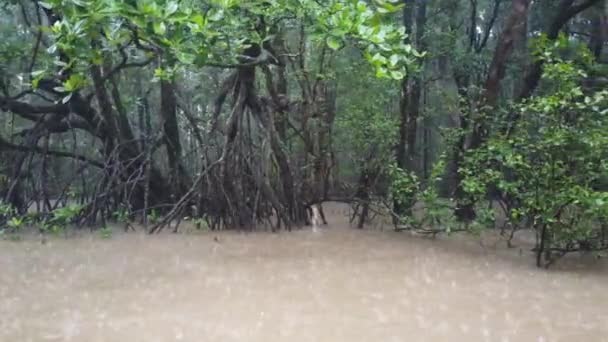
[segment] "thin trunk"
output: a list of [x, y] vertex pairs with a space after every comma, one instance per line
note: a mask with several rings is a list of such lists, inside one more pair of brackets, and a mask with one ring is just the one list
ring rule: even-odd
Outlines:
[[[410, 104], [409, 106], [410, 83], [408, 78], [404, 78], [401, 83], [400, 115], [399, 134], [399, 140], [396, 149], [396, 159], [397, 165], [401, 168], [406, 169], [408, 165], [408, 157], [407, 150], [408, 152], [409, 131], [410, 133], [409, 127], [410, 121], [409, 114]], [[404, 5], [402, 22], [406, 32], [411, 35], [413, 25], [415, 5], [415, 0], [403, 0]], [[410, 43], [408, 38], [405, 43]]]
[[[422, 91], [422, 74], [406, 78], [402, 82], [401, 91], [399, 139], [396, 156], [397, 165], [404, 170], [411, 172], [417, 172], [416, 151], [416, 144], [418, 127], [417, 123], [420, 112], [420, 102]], [[404, 0], [403, 24], [407, 32], [411, 34], [414, 20], [416, 32], [414, 39], [411, 43], [418, 49], [422, 51], [425, 47], [423, 40], [426, 22], [426, 1], [421, 1], [416, 5], [416, 1], [410, 0]], [[411, 207], [414, 203], [403, 205], [403, 202], [394, 201], [394, 211], [400, 215], [411, 215]]]
[[494, 53], [493, 59], [489, 71], [484, 87], [484, 101], [486, 106], [493, 107], [497, 106], [501, 88], [501, 84], [506, 72], [507, 63], [513, 52], [518, 39], [521, 39], [523, 31], [525, 33], [528, 12], [531, 0], [513, 0], [511, 13], [506, 20]]
[[[409, 95], [407, 119], [407, 144], [406, 153], [409, 166], [408, 168], [412, 171], [416, 172], [416, 151], [417, 131], [418, 127], [417, 122], [420, 115], [420, 105], [422, 90], [424, 70], [422, 70], [420, 74], [415, 76], [412, 82]], [[426, 25], [426, 10], [427, 6], [425, 1], [420, 1], [416, 10], [416, 27], [415, 46], [419, 51], [423, 51], [426, 49], [426, 45], [423, 39]], [[421, 65], [421, 69], [423, 69], [425, 65]]]
[[43, 139], [43, 144], [44, 152], [42, 157], [41, 174], [41, 187], [43, 199], [43, 210], [46, 214], [52, 210], [52, 206], [50, 202], [50, 196], [48, 186], [49, 186], [48, 181], [48, 154], [50, 142], [50, 136], [48, 133]]
[[172, 80], [161, 80], [160, 85], [160, 115], [163, 127], [163, 134], [169, 166], [169, 179], [172, 189], [171, 195], [175, 198], [179, 197], [182, 190], [182, 169], [181, 162], [182, 148], [180, 140], [179, 130], [177, 118], [177, 104], [174, 81]]
[[274, 43], [275, 49], [279, 54], [277, 57], [279, 64], [276, 68], [277, 79], [276, 86], [277, 100], [281, 103], [277, 103], [278, 109], [275, 114], [275, 122], [276, 130], [282, 142], [287, 142], [287, 124], [288, 116], [287, 118], [288, 100], [288, 87], [286, 70], [287, 62], [284, 37], [284, 32], [278, 32]]
[[362, 229], [367, 221], [369, 213], [370, 197], [370, 187], [371, 183], [372, 175], [368, 170], [364, 169], [361, 173], [358, 183], [358, 187], [356, 195], [356, 200], [358, 201], [361, 208], [361, 212], [359, 215], [359, 219], [357, 224], [357, 228]]
[[145, 162], [144, 163], [144, 178], [143, 201], [143, 208], [142, 215], [144, 227], [147, 229], [149, 224], [148, 220], [150, 203], [150, 190], [151, 180], [152, 158], [151, 129], [151, 117], [148, 105], [147, 99], [144, 94], [142, 109], [144, 117], [143, 130], [144, 139], [142, 142], [144, 145]]
[[[423, 118], [423, 126], [422, 131], [423, 135], [422, 140], [422, 165], [423, 179], [427, 182], [429, 177], [430, 155], [431, 132], [430, 128], [432, 124], [432, 121], [428, 114], [425, 114]], [[425, 108], [428, 104], [428, 87], [425, 86], [423, 89], [423, 105]]]

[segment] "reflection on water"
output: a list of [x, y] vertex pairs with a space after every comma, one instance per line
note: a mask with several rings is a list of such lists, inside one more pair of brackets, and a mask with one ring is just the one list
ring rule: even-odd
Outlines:
[[577, 267], [580, 258], [571, 258], [552, 271], [536, 270], [529, 254], [501, 248], [482, 248], [476, 239], [460, 238], [434, 241], [386, 231], [363, 231], [346, 227], [338, 206], [328, 209], [330, 225], [315, 232], [310, 229], [281, 234], [223, 232], [219, 234], [145, 236], [138, 234], [120, 234], [107, 241], [94, 236], [50, 240], [45, 246], [32, 239], [20, 242], [0, 241], [0, 341], [367, 341], [608, 341], [608, 268], [605, 263], [585, 261], [586, 267]]

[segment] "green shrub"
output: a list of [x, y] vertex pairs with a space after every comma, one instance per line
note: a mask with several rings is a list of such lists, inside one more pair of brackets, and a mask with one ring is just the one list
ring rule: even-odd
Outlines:
[[509, 202], [506, 219], [514, 227], [525, 225], [535, 229], [537, 236], [537, 265], [548, 266], [558, 257], [573, 251], [598, 251], [608, 247], [606, 224], [608, 217], [608, 190], [600, 186], [608, 174], [608, 91], [604, 90], [588, 93], [579, 84], [587, 72], [574, 62], [552, 59], [545, 67], [545, 80], [553, 85], [548, 94], [533, 98], [524, 103], [513, 106], [512, 110], [520, 120], [508, 130], [497, 129], [484, 146], [467, 154], [466, 163], [459, 172], [464, 177], [463, 188], [474, 201], [483, 201], [488, 193], [495, 189], [501, 194], [501, 199]]

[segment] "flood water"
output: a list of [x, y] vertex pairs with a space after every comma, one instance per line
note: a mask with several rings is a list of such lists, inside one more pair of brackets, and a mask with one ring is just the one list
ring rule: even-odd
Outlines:
[[163, 234], [152, 236], [136, 233], [116, 233], [107, 241], [94, 234], [68, 238], [53, 238], [43, 245], [36, 237], [27, 237], [21, 242], [0, 241], [0, 341], [12, 342], [41, 341], [197, 341], [349, 341], [383, 342], [403, 341], [608, 341], [608, 267], [605, 262], [577, 256], [560, 262], [551, 271], [537, 270], [529, 252], [492, 245], [469, 237], [432, 240], [389, 231], [355, 229], [348, 227], [341, 207], [330, 207], [329, 227], [317, 230], [305, 229], [290, 233], [241, 233]]

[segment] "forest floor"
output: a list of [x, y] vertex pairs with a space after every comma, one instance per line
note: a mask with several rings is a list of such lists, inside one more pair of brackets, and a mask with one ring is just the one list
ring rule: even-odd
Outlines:
[[348, 226], [345, 206], [331, 205], [326, 208], [329, 224], [316, 231], [308, 228], [288, 233], [263, 233], [215, 232], [148, 235], [115, 231], [108, 240], [98, 234], [84, 233], [66, 238], [55, 236], [42, 245], [38, 236], [26, 234], [20, 241], [0, 241], [0, 341], [140, 341], [144, 342], [163, 341], [349, 341], [608, 341], [608, 262], [585, 256], [572, 256], [560, 261], [549, 271], [535, 268], [533, 258], [523, 241], [516, 240], [522, 247], [510, 249], [488, 237], [481, 246], [478, 239], [467, 236], [431, 239], [376, 229], [359, 230]]

